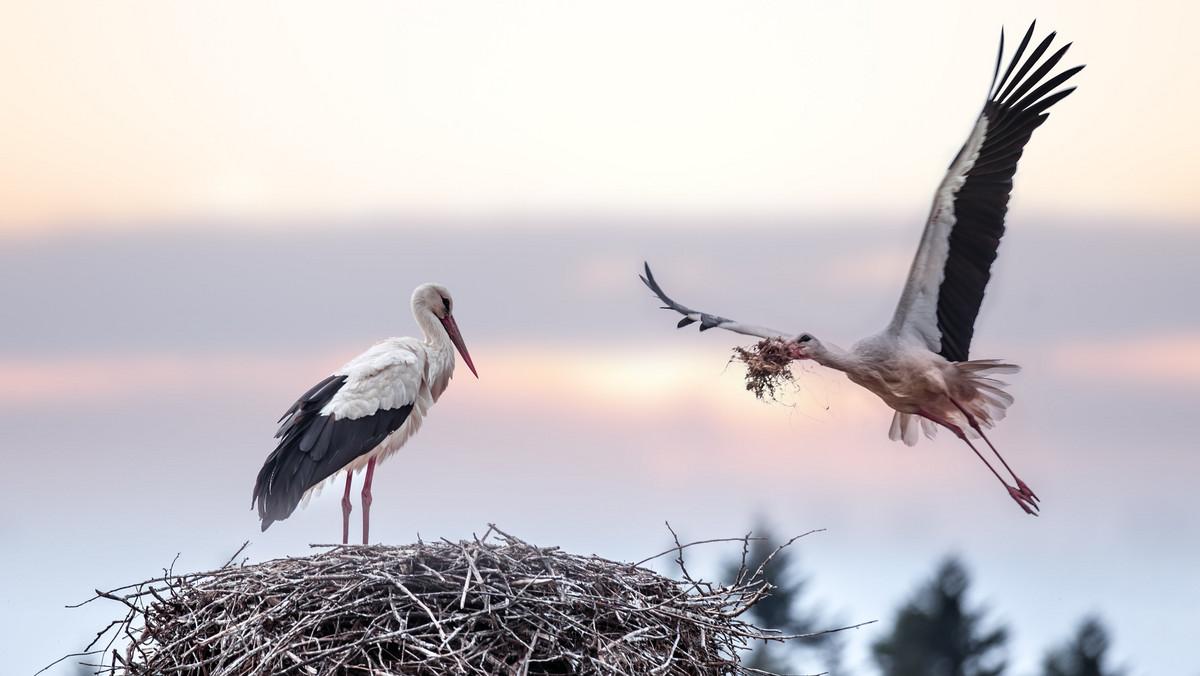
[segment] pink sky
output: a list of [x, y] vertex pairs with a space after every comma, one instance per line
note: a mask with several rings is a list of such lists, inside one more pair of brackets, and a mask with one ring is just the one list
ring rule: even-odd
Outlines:
[[[375, 534], [383, 543], [468, 535], [493, 522], [532, 541], [633, 561], [658, 552], [667, 538], [664, 521], [696, 540], [740, 534], [761, 514], [783, 532], [827, 531], [804, 542], [802, 555], [820, 598], [847, 620], [890, 619], [890, 613], [945, 552], [956, 551], [973, 567], [980, 596], [1015, 630], [1015, 663], [1030, 666], [1086, 612], [1100, 611], [1113, 629], [1117, 652], [1147, 674], [1189, 665], [1184, 637], [1200, 598], [1192, 573], [1200, 557], [1191, 414], [1200, 386], [1197, 316], [1177, 311], [1199, 285], [1197, 234], [1164, 227], [1133, 237], [1119, 230], [1056, 226], [1027, 215], [1011, 227], [980, 323], [973, 354], [1009, 358], [1025, 368], [1010, 380], [1017, 402], [991, 437], [1045, 501], [1042, 518], [1024, 516], [972, 455], [946, 434], [910, 449], [886, 440], [890, 411], [838, 373], [807, 367], [782, 404], [763, 404], [744, 391], [738, 367], [725, 365], [738, 336], [679, 331], [635, 278], [644, 255], [678, 297], [742, 319], [810, 331], [845, 345], [887, 319], [903, 270], [823, 283], [864, 260], [888, 261], [910, 247], [915, 225], [818, 228], [742, 225], [683, 234], [678, 226], [635, 231], [628, 223], [508, 231], [388, 224], [291, 232], [179, 227], [150, 233], [87, 233], [13, 242], [0, 253], [0, 303], [14, 314], [0, 352], [0, 425], [14, 485], [2, 495], [0, 530], [14, 547], [18, 588], [5, 589], [7, 609], [65, 629], [51, 640], [14, 629], [6, 635], [31, 646], [32, 670], [75, 647], [107, 619], [100, 608], [62, 610], [94, 589], [149, 577], [180, 552], [180, 569], [215, 567], [246, 539], [252, 561], [304, 553], [309, 543], [337, 539], [338, 501], [327, 496], [261, 534], [248, 501], [254, 474], [271, 448], [276, 419], [300, 392], [380, 337], [413, 333], [406, 298], [418, 282], [436, 278], [454, 290], [459, 322], [482, 377], [457, 377], [419, 435], [377, 474]], [[441, 252], [399, 267], [391, 262], [408, 251]], [[860, 662], [873, 630], [863, 630], [852, 657]], [[729, 246], [735, 241], [772, 242], [766, 250]]]

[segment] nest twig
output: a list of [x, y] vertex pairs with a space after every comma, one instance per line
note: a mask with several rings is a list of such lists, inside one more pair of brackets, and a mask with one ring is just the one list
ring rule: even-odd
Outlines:
[[[738, 618], [770, 591], [759, 570], [745, 573], [731, 587], [694, 580], [682, 566], [682, 546], [676, 541], [683, 580], [672, 580], [638, 564], [619, 563], [531, 545], [491, 527], [481, 540], [390, 546], [342, 546], [308, 557], [280, 559], [252, 565], [228, 564], [211, 572], [176, 575], [167, 570], [163, 577], [97, 595], [124, 604], [127, 614], [99, 634], [94, 645], [115, 628], [108, 645], [100, 652], [99, 674], [126, 676], [172, 674], [225, 676], [359, 674], [438, 676], [453, 674], [521, 676], [567, 674], [733, 675], [755, 673], [739, 664], [738, 652], [753, 641], [790, 639]], [[113, 648], [124, 637], [124, 651]]]
[[793, 360], [792, 352], [788, 342], [781, 338], [767, 338], [749, 348], [735, 347], [733, 359], [744, 363], [747, 369], [746, 380], [746, 389], [753, 392], [758, 399], [775, 399], [776, 390], [786, 383], [795, 381], [789, 365]]

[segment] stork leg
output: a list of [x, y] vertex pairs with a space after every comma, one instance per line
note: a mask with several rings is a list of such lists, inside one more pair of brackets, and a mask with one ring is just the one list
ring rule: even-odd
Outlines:
[[1033, 492], [1013, 471], [992, 443], [986, 436], [974, 416], [967, 411], [961, 404], [951, 397], [947, 397], [966, 417], [970, 425], [983, 439], [1015, 481], [1021, 494], [1027, 499], [1031, 499], [1034, 501], [1041, 501]]
[[367, 467], [364, 484], [361, 494], [361, 498], [363, 511], [363, 545], [368, 544], [369, 534], [369, 521], [370, 507], [373, 500], [372, 495], [370, 490], [372, 482], [376, 460], [373, 456], [369, 461]]
[[349, 521], [349, 517], [352, 510], [352, 505], [350, 501], [350, 493], [353, 473], [347, 470], [346, 481], [346, 488], [341, 502], [343, 514], [343, 544], [348, 544]]
[[1028, 514], [1036, 516], [1037, 505], [1018, 488], [1010, 485], [994, 468], [967, 437], [964, 431], [958, 425], [923, 411], [918, 411], [918, 415], [930, 420], [950, 430], [968, 445], [971, 449], [1005, 487], [1011, 496], [1022, 508]]

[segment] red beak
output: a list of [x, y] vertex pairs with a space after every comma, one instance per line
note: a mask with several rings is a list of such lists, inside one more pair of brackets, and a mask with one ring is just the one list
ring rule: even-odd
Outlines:
[[452, 315], [447, 314], [440, 319], [452, 342], [470, 370], [477, 378], [479, 377], [454, 319]]

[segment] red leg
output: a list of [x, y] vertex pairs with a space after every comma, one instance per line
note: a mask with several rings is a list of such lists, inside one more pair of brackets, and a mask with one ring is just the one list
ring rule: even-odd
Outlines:
[[363, 545], [368, 544], [369, 536], [369, 519], [370, 507], [373, 500], [370, 489], [371, 487], [376, 460], [375, 458], [371, 458], [368, 463], [364, 484], [361, 495], [363, 511]]
[[352, 505], [350, 501], [350, 493], [353, 473], [347, 470], [346, 486], [342, 501], [343, 521], [343, 544], [348, 544], [349, 517], [352, 510]]
[[919, 411], [918, 414], [950, 430], [968, 445], [971, 449], [1006, 488], [1011, 496], [1022, 508], [1028, 514], [1036, 516], [1037, 505], [1024, 494], [1021, 490], [1016, 487], [1009, 485], [970, 441], [959, 426], [923, 411]]
[[947, 397], [966, 417], [970, 425], [984, 440], [1005, 468], [1014, 479], [1022, 495], [1029, 499], [1036, 501], [1041, 501], [1013, 471], [995, 447], [986, 436], [975, 418], [968, 412], [953, 398]]

